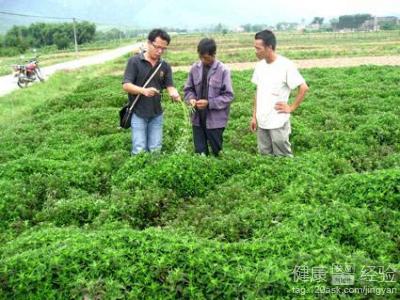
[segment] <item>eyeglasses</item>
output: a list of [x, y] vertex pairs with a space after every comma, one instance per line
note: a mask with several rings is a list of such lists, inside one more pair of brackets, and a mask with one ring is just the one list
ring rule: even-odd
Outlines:
[[156, 44], [152, 42], [151, 44], [156, 50], [160, 50], [161, 52], [165, 52], [167, 49], [167, 47], [165, 47], [157, 45]]

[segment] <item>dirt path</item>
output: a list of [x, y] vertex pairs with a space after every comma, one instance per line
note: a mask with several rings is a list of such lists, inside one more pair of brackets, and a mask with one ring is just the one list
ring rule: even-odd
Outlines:
[[[293, 60], [300, 69], [318, 67], [322, 68], [345, 67], [364, 65], [368, 64], [377, 65], [385, 65], [400, 66], [400, 56], [376, 56], [372, 57], [351, 57], [335, 58], [315, 59]], [[71, 70], [90, 65], [102, 63], [119, 57], [138, 48], [141, 43], [137, 43], [137, 44], [126, 46], [96, 55], [62, 63], [47, 67], [42, 68], [42, 72], [46, 78], [58, 70]], [[0, 77], [0, 97], [18, 88], [16, 83], [16, 79], [10, 75]], [[253, 69], [256, 63], [257, 62], [245, 62], [241, 63], [227, 63], [226, 65], [232, 70], [242, 70]], [[173, 71], [189, 71], [190, 66], [179, 66], [177, 67], [173, 67]], [[121, 75], [122, 77], [123, 69], [119, 72], [116, 72], [112, 75]]]
[[[41, 68], [42, 73], [46, 79], [55, 72], [62, 70], [73, 70], [85, 66], [104, 63], [104, 62], [115, 59], [127, 53], [134, 51], [142, 44], [140, 43], [135, 43], [135, 44], [118, 48], [111, 50], [92, 56], [65, 62], [46, 67]], [[18, 88], [16, 83], [17, 79], [10, 75], [0, 77], [0, 96], [3, 96]]]
[[[400, 56], [375, 56], [371, 57], [351, 57], [333, 58], [315, 59], [293, 60], [300, 69], [319, 67], [322, 68], [347, 67], [365, 65], [369, 64], [372, 65], [385, 65], [400, 66]], [[253, 69], [256, 63], [257, 62], [246, 62], [242, 63], [226, 63], [227, 67], [231, 70], [242, 70]], [[173, 67], [173, 71], [189, 71], [190, 66], [179, 66], [177, 67]]]

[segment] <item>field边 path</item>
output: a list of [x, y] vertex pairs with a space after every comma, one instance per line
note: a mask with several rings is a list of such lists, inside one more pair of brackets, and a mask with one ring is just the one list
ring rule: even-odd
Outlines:
[[[364, 65], [385, 65], [400, 66], [400, 56], [369, 56], [367, 57], [341, 57], [329, 58], [315, 59], [293, 60], [296, 64], [298, 68], [302, 69], [309, 68], [325, 68], [348, 67]], [[235, 71], [242, 70], [254, 69], [256, 62], [243, 62], [241, 63], [228, 63], [224, 64], [230, 69]], [[190, 66], [178, 66], [173, 68], [174, 71], [189, 71]]]

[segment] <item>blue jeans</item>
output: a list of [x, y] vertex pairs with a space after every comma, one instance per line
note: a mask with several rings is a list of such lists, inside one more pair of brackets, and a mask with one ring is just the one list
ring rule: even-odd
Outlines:
[[132, 155], [138, 154], [139, 152], [146, 151], [154, 152], [155, 151], [160, 151], [162, 146], [163, 120], [163, 114], [155, 117], [149, 118], [142, 118], [133, 113], [131, 121], [132, 135]]

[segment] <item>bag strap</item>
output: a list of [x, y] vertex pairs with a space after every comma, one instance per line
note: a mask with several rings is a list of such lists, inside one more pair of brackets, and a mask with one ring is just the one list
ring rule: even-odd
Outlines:
[[[163, 62], [162, 58], [160, 61], [160, 62], [155, 70], [147, 80], [144, 84], [143, 87], [144, 88], [148, 87], [147, 86], [151, 81], [160, 68]], [[139, 99], [141, 95], [142, 94], [138, 94], [134, 100], [130, 105], [129, 108], [129, 112], [131, 112], [136, 103]]]

